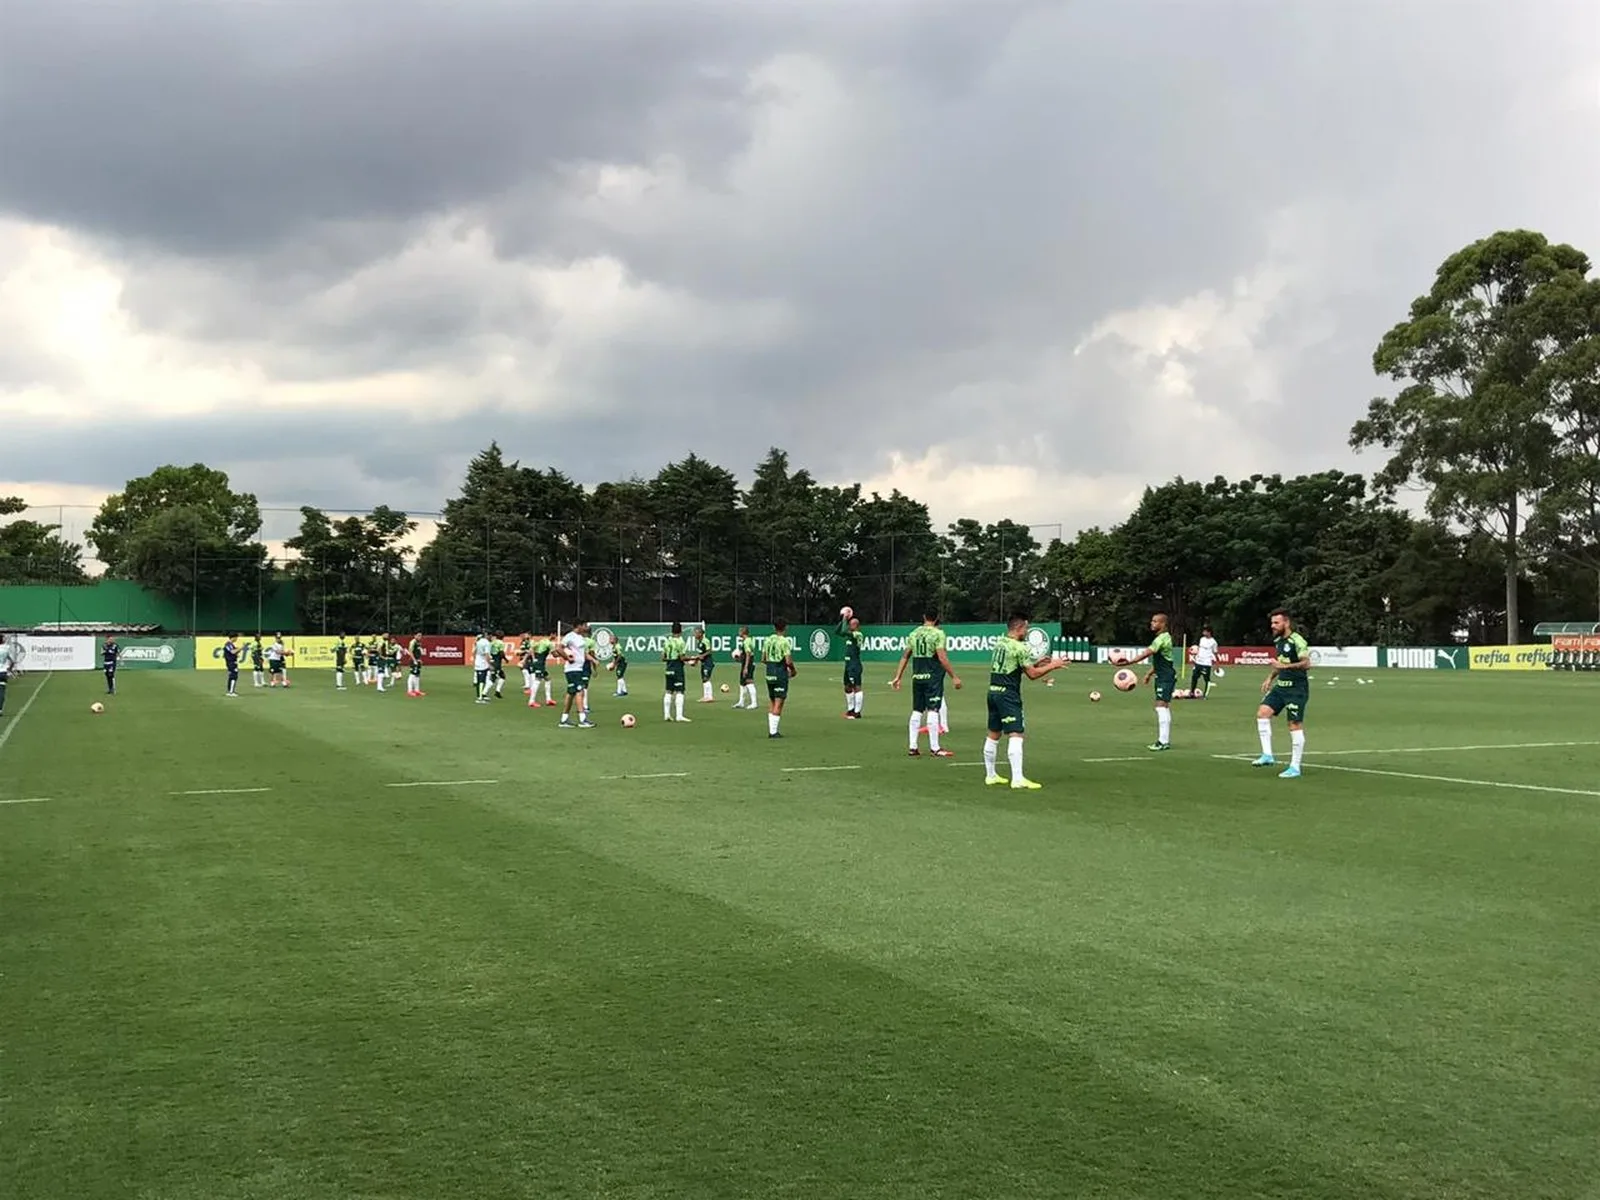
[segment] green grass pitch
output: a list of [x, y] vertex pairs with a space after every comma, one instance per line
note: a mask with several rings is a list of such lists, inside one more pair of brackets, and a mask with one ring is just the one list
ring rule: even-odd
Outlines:
[[328, 674], [296, 672], [291, 690], [222, 700], [219, 673], [126, 673], [101, 717], [94, 675], [15, 679], [0, 732], [0, 1078], [0, 1195], [8, 1200], [581, 1197], [1441, 1199], [1593, 1197], [1600, 1177], [1600, 718], [1600, 687], [1592, 676], [1527, 675], [1322, 672], [1314, 688], [1306, 775], [1292, 782], [1223, 756], [1255, 754], [1254, 672], [1233, 671], [1210, 701], [1176, 705], [1174, 752], [1154, 757], [1148, 692], [1109, 694], [1109, 668], [1079, 668], [1028, 690], [1030, 794], [981, 786], [982, 689], [952, 695], [954, 763], [905, 755], [907, 699], [871, 672], [865, 721], [842, 721], [835, 670], [802, 670], [778, 743], [757, 714], [690, 702], [691, 725], [663, 725], [655, 672], [636, 664], [627, 703], [597, 680], [594, 731], [563, 731], [519, 697], [475, 707], [461, 672], [432, 672], [427, 699], [332, 689]]

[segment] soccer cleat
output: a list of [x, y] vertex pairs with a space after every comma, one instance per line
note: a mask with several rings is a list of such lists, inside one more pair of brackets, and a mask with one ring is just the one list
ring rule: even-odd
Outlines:
[[1253, 761], [1251, 765], [1255, 767], [1267, 767], [1275, 765], [1276, 761], [1274, 757], [1270, 755], [1263, 755]]
[[579, 722], [577, 728], [596, 728], [598, 725], [586, 719]]
[[1010, 787], [1015, 790], [1041, 790], [1043, 785], [1020, 776], [1011, 781]]
[[772, 732], [768, 735], [770, 739], [780, 739], [784, 736], [779, 732]]
[[1301, 778], [1301, 769], [1292, 765], [1280, 773], [1280, 778], [1291, 779]]
[[908, 748], [908, 756], [913, 757], [919, 757], [921, 753], [919, 748], [915, 747]]
[[1168, 751], [1172, 748], [1170, 743], [1164, 743], [1158, 742], [1148, 746], [1147, 749], [1152, 752]]
[[997, 774], [985, 778], [986, 786], [1004, 786], [1009, 782], [1003, 777]]
[[930, 752], [933, 756], [943, 758], [951, 758], [955, 757], [954, 752], [945, 748], [941, 748]]

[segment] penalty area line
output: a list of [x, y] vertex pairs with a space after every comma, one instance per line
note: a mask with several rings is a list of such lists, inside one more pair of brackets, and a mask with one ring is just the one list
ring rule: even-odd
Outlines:
[[253, 788], [202, 789], [169, 792], [169, 795], [178, 796], [236, 795], [241, 794], [256, 794], [269, 792], [273, 789], [266, 787], [255, 787]]
[[[1504, 790], [1519, 790], [1540, 793], [1600, 798], [1600, 791], [1521, 783], [1466, 778], [1319, 763], [1309, 768], [1314, 772], [1328, 771], [1358, 774]], [[1215, 754], [1214, 758], [1236, 760], [1239, 756]]]
[[823, 766], [801, 767], [782, 768], [782, 773], [799, 773], [822, 772], [851, 771], [863, 769], [860, 765], [842, 765], [838, 766]]
[[0, 799], [0, 805], [9, 805], [38, 804], [51, 802], [50, 798], [15, 798], [13, 799]]
[[689, 777], [689, 772], [665, 772], [667, 773], [628, 774], [598, 777], [603, 781], [638, 780], [667, 779], [674, 778], [685, 778]]
[[14, 720], [6, 724], [4, 728], [0, 730], [0, 747], [4, 746], [43, 690], [53, 677], [53, 671], [44, 675], [29, 695]]

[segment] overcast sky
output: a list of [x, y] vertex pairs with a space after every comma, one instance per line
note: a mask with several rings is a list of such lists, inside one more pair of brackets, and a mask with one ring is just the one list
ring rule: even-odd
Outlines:
[[510, 455], [592, 482], [653, 471], [692, 450], [747, 476], [771, 444], [823, 479], [912, 492], [943, 522], [961, 515], [1078, 527], [1121, 519], [1144, 485], [1173, 477], [1358, 467], [1344, 439], [1376, 388], [1370, 352], [1447, 254], [1501, 227], [1532, 227], [1600, 256], [1600, 28], [1592, 0], [1083, 0], [633, 0], [0, 0], [0, 407], [7, 433], [0, 487], [42, 505], [88, 505], [161, 463], [209, 462], [270, 506], [440, 508], [472, 453], [497, 438]]

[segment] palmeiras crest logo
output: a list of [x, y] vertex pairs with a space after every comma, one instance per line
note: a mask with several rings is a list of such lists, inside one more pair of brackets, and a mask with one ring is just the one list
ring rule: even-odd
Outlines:
[[813, 658], [821, 660], [827, 658], [831, 650], [831, 638], [825, 630], [817, 629], [812, 634], [809, 640], [809, 649]]

